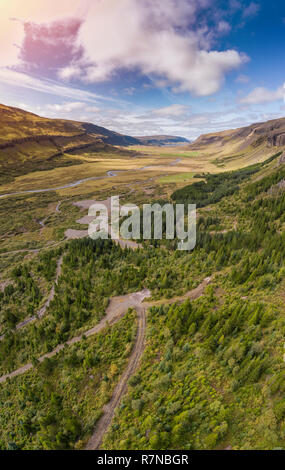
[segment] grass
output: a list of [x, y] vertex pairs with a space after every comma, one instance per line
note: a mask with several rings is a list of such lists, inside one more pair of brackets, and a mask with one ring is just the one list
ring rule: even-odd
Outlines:
[[170, 175], [165, 176], [158, 179], [157, 181], [161, 183], [169, 183], [184, 182], [188, 182], [194, 178], [195, 173], [191, 172], [190, 173], [186, 173]]

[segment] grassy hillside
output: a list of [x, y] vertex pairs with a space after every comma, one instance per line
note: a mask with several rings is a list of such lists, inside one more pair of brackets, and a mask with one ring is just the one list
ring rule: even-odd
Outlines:
[[253, 124], [249, 126], [237, 129], [202, 135], [195, 141], [187, 147], [187, 150], [196, 151], [203, 155], [211, 155], [217, 166], [221, 168], [230, 165], [242, 166], [245, 161], [248, 165], [254, 163], [262, 161], [271, 154], [285, 148], [285, 118], [282, 118], [262, 123]]
[[[126, 147], [138, 145], [147, 145], [180, 142], [181, 138], [169, 136], [161, 136], [149, 138], [136, 138], [120, 134], [90, 123], [78, 122], [69, 120], [44, 118], [17, 108], [8, 107], [0, 104], [0, 184], [12, 181], [17, 176], [40, 170], [50, 170], [54, 168], [81, 164], [81, 159], [74, 156], [89, 153], [95, 156], [99, 152], [120, 154], [119, 150], [113, 146], [121, 146]], [[124, 150], [120, 153], [127, 156], [133, 155], [133, 151]]]
[[38, 170], [49, 170], [55, 168], [81, 164], [80, 159], [71, 156], [75, 151], [78, 155], [87, 151], [94, 153], [101, 152], [119, 152], [111, 145], [125, 145], [137, 143], [135, 139], [129, 138], [95, 125], [65, 120], [44, 118], [20, 109], [0, 105], [0, 182], [5, 183], [11, 181], [17, 176]]

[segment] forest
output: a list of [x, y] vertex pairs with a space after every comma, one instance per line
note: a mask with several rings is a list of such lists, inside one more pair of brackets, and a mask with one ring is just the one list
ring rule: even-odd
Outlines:
[[[136, 314], [131, 309], [116, 325], [108, 325], [104, 331], [89, 338], [83, 334], [103, 320], [110, 298], [149, 288], [153, 305], [147, 309], [146, 347], [138, 370], [130, 379], [126, 393], [104, 438], [104, 449], [223, 449], [229, 446], [234, 449], [273, 449], [285, 446], [285, 365], [283, 360], [285, 325], [284, 314], [285, 256], [285, 194], [281, 183], [285, 177], [284, 168], [277, 166], [275, 156], [263, 164], [220, 175], [202, 175], [204, 180], [176, 192], [172, 197], [176, 202], [196, 201], [199, 207], [197, 225], [197, 245], [191, 253], [175, 250], [175, 240], [149, 241], [137, 250], [123, 249], [109, 240], [94, 241], [88, 238], [68, 241], [57, 247], [43, 250], [26, 260], [11, 266], [6, 284], [0, 295], [1, 318], [0, 368], [1, 376], [29, 363], [34, 366], [29, 371], [0, 385], [0, 449], [83, 449], [126, 366], [137, 332]], [[44, 316], [18, 330], [18, 323], [34, 315], [41, 309], [54, 283], [58, 262], [62, 256], [61, 273], [54, 287], [55, 293]], [[183, 300], [183, 296], [200, 284], [209, 275], [211, 280], [203, 295], [195, 300]], [[82, 341], [64, 348], [50, 359], [39, 362], [38, 358], [78, 335], [83, 335]], [[182, 300], [173, 302], [179, 295]]]

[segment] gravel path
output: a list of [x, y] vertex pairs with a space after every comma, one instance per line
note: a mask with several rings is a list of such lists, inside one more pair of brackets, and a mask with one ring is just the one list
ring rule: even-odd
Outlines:
[[[145, 289], [139, 292], [128, 294], [123, 296], [115, 297], [111, 299], [107, 308], [105, 317], [96, 326], [84, 333], [69, 340], [65, 343], [59, 345], [52, 351], [40, 357], [38, 362], [42, 362], [46, 358], [51, 358], [67, 346], [72, 345], [82, 340], [83, 337], [89, 337], [99, 332], [108, 325], [116, 323], [121, 318], [122, 318], [129, 308], [137, 309], [139, 317], [144, 315], [145, 309], [151, 306], [182, 301], [188, 298], [192, 300], [196, 299], [202, 295], [206, 286], [210, 283], [211, 279], [210, 277], [204, 280], [197, 288], [180, 297], [174, 298], [175, 299], [148, 302], [142, 304], [143, 300], [151, 295], [149, 290]], [[0, 377], [0, 383], [6, 382], [7, 378], [11, 378], [22, 374], [33, 367], [31, 363], [21, 367], [13, 372], [4, 375]]]
[[[58, 345], [53, 351], [44, 355], [39, 358], [39, 362], [43, 362], [46, 358], [50, 358], [56, 355], [66, 347], [79, 342], [85, 337], [89, 337], [100, 332], [109, 325], [112, 325], [123, 317], [129, 308], [133, 308], [137, 311], [138, 321], [137, 335], [133, 349], [129, 359], [127, 367], [117, 385], [111, 399], [103, 409], [103, 413], [97, 424], [93, 434], [87, 444], [86, 450], [95, 450], [100, 448], [103, 438], [113, 419], [116, 409], [119, 405], [126, 391], [129, 380], [137, 369], [145, 347], [146, 315], [146, 309], [153, 305], [183, 301], [188, 298], [193, 300], [203, 295], [204, 289], [210, 282], [212, 278], [208, 277], [195, 289], [180, 297], [174, 299], [152, 302], [142, 303], [145, 299], [151, 295], [149, 290], [145, 289], [139, 292], [117, 297], [111, 299], [107, 308], [105, 317], [94, 327], [83, 334], [75, 337], [63, 344]], [[21, 375], [33, 368], [33, 364], [29, 363], [14, 371], [0, 377], [0, 384], [11, 378]]]
[[112, 397], [108, 404], [103, 408], [103, 413], [96, 426], [96, 428], [86, 447], [86, 450], [96, 450], [100, 448], [104, 435], [111, 423], [115, 413], [116, 408], [118, 407], [126, 390], [129, 379], [135, 372], [138, 367], [140, 359], [143, 353], [145, 345], [146, 315], [145, 308], [136, 306], [138, 317], [138, 329], [135, 344], [126, 369], [116, 387]]
[[[121, 297], [116, 297], [112, 299], [106, 311], [106, 315], [101, 321], [101, 322], [91, 329], [84, 333], [71, 339], [65, 343], [59, 345], [52, 351], [40, 357], [38, 362], [43, 362], [47, 358], [51, 358], [64, 349], [64, 347], [72, 345], [80, 341], [85, 337], [89, 337], [100, 332], [109, 324], [114, 324], [127, 312], [129, 308], [141, 308], [141, 304], [145, 297], [150, 296], [150, 292], [145, 289], [143, 291], [126, 295]], [[0, 379], [0, 383], [6, 382], [7, 378], [12, 378], [22, 374], [31, 369], [34, 366], [30, 363], [10, 373], [3, 375]]]
[[[138, 368], [140, 360], [144, 350], [145, 346], [146, 316], [146, 308], [147, 308], [153, 305], [165, 303], [167, 301], [163, 300], [164, 301], [146, 303], [145, 306], [139, 304], [135, 306], [138, 316], [138, 327], [136, 341], [126, 369], [116, 387], [112, 397], [108, 404], [104, 407], [102, 416], [97, 423], [95, 430], [88, 442], [85, 449], [88, 450], [98, 450], [102, 444], [103, 438], [113, 419], [116, 409], [119, 405], [126, 391], [129, 380]], [[183, 301], [188, 298], [193, 300], [196, 299], [202, 295], [206, 286], [210, 283], [211, 279], [209, 276], [195, 289], [189, 292], [183, 296], [172, 299], [166, 303], [173, 303], [179, 301]]]

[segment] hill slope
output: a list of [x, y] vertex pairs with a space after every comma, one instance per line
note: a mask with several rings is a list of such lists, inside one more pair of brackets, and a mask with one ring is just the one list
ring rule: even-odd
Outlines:
[[96, 125], [69, 120], [44, 118], [29, 112], [16, 108], [0, 105], [0, 121], [1, 125], [0, 136], [0, 149], [4, 148], [33, 139], [56, 138], [65, 138], [67, 142], [77, 138], [85, 139], [87, 143], [102, 141], [112, 145], [127, 145], [138, 144], [138, 140], [129, 136], [125, 136]]
[[11, 181], [15, 177], [19, 175], [29, 173], [30, 171], [51, 169], [60, 166], [79, 164], [80, 160], [70, 155], [75, 152], [79, 154], [88, 150], [95, 152], [101, 151], [116, 152], [119, 151], [110, 145], [124, 145], [137, 144], [136, 139], [118, 134], [101, 127], [74, 121], [44, 118], [17, 108], [0, 105], [0, 178], [1, 182]]
[[[81, 161], [70, 155], [90, 151], [94, 153], [99, 152], [119, 153], [113, 146], [151, 145], [149, 138], [137, 138], [121, 134], [93, 124], [69, 120], [44, 118], [29, 112], [0, 104], [0, 182], [9, 182], [16, 176], [37, 170], [46, 170], [61, 166], [79, 164]], [[155, 144], [170, 143], [181, 141], [181, 138], [169, 136], [155, 136], [151, 138]]]
[[218, 166], [222, 166], [230, 160], [246, 159], [249, 163], [253, 163], [261, 161], [271, 154], [274, 147], [279, 150], [285, 148], [285, 118], [281, 118], [262, 123], [257, 123], [241, 128], [202, 135], [186, 148], [189, 150], [198, 151], [204, 154], [210, 154], [216, 157], [216, 162]]

